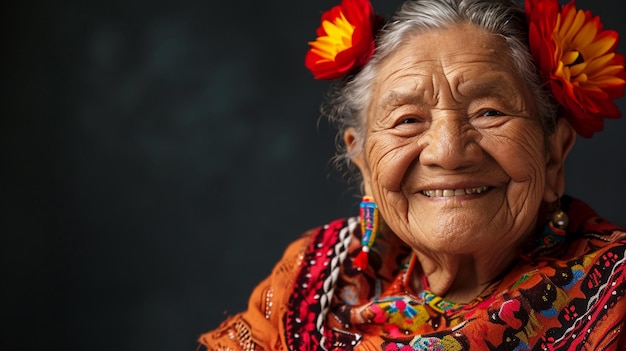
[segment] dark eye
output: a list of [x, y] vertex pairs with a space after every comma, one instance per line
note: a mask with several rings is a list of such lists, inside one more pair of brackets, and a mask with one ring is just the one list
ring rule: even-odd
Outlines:
[[503, 116], [504, 115], [502, 112], [495, 110], [486, 110], [482, 115], [482, 116], [489, 117]]
[[396, 128], [399, 130], [407, 132], [414, 132], [420, 128], [424, 125], [424, 120], [418, 115], [410, 114], [403, 116], [399, 116], [396, 120], [392, 128]]

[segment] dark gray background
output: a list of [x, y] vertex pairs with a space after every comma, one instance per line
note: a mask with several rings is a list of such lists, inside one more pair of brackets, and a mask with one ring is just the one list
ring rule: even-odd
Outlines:
[[[318, 122], [318, 107], [329, 83], [314, 81], [302, 64], [308, 41], [313, 39], [321, 12], [335, 5], [336, 1], [144, 1], [61, 0], [54, 3], [42, 0], [3, 6], [1, 23], [2, 69], [1, 139], [2, 145], [2, 198], [0, 344], [1, 350], [194, 350], [197, 335], [216, 326], [225, 315], [243, 309], [250, 291], [270, 270], [286, 245], [305, 230], [340, 216], [353, 215], [357, 200], [330, 163], [335, 136], [325, 121]], [[568, 193], [586, 200], [609, 219], [625, 225], [626, 119], [607, 122], [606, 131], [589, 140], [579, 139], [566, 167]], [[624, 1], [578, 1], [578, 5], [602, 16], [607, 28], [618, 28], [626, 36]], [[400, 3], [377, 0], [373, 6], [387, 15]], [[626, 112], [624, 98], [618, 104]]]

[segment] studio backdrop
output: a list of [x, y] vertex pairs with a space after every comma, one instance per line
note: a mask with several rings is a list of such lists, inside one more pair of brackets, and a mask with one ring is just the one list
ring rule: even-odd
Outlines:
[[[228, 315], [244, 309], [253, 286], [267, 275], [287, 245], [306, 230], [339, 217], [356, 215], [355, 186], [346, 182], [330, 160], [334, 154], [335, 133], [326, 121], [319, 119], [319, 108], [329, 83], [314, 80], [303, 64], [308, 41], [313, 40], [321, 13], [337, 3], [329, 0], [291, 1], [136, 0], [122, 1], [39, 0], [14, 3], [2, 13], [2, 102], [1, 106], [2, 178], [1, 280], [0, 350], [195, 350], [197, 335], [218, 325]], [[605, 131], [588, 140], [579, 138], [567, 162], [566, 184], [568, 194], [584, 199], [609, 220], [626, 226], [626, 119], [606, 121]], [[600, 15], [605, 25], [626, 35], [623, 0], [578, 0], [576, 5]], [[377, 0], [373, 3], [378, 12], [389, 16], [401, 2]], [[626, 113], [626, 99], [618, 102]]]

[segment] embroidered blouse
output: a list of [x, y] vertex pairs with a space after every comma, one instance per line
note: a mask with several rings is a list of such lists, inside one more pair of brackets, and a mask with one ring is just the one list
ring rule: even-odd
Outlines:
[[[249, 301], [248, 310], [227, 319], [217, 329], [202, 335], [198, 341], [208, 350], [355, 350], [359, 351], [374, 350], [394, 351], [427, 350], [626, 350], [626, 337], [620, 337], [626, 315], [625, 282], [626, 263], [626, 231], [599, 218], [583, 201], [565, 200], [564, 205], [570, 219], [565, 240], [533, 257], [522, 255], [508, 271], [470, 303], [458, 304], [444, 299], [427, 290], [413, 291], [408, 281], [419, 269], [419, 264], [411, 251], [395, 235], [380, 235], [370, 253], [368, 267], [364, 272], [354, 268], [353, 261], [360, 250], [360, 229], [356, 218], [335, 221], [306, 233], [289, 247], [271, 275], [256, 287]], [[543, 240], [541, 230], [536, 239]]]

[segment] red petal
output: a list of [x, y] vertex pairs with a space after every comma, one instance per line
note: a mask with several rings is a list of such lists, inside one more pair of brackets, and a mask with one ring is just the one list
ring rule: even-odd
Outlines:
[[318, 37], [324, 36], [328, 35], [327, 34], [321, 24], [325, 21], [331, 22], [335, 23], [336, 19], [341, 17], [341, 10], [342, 10], [340, 5], [338, 5], [323, 13], [321, 19], [320, 24], [320, 25], [317, 30], [316, 33]]
[[[343, 14], [354, 28], [352, 35], [352, 44], [353, 46], [335, 54], [333, 62], [323, 58], [310, 49], [305, 57], [305, 65], [313, 74], [316, 79], [335, 79], [352, 73], [364, 65], [370, 59], [374, 49], [374, 31], [377, 27], [381, 18], [375, 15], [371, 3], [367, 0], [343, 0], [341, 4], [330, 9], [322, 14], [322, 23], [325, 21], [336, 23], [336, 19]], [[321, 24], [316, 31], [319, 37], [328, 35]]]
[[343, 0], [341, 4], [345, 15], [349, 22], [358, 27], [361, 26], [369, 26], [371, 29], [371, 25], [374, 15], [373, 8], [369, 0]]
[[[571, 50], [561, 46], [570, 44], [560, 42], [562, 34], [574, 30], [579, 30], [580, 21], [575, 26], [571, 23], [564, 25], [572, 25], [572, 28], [556, 28], [558, 14], [571, 16], [578, 11], [575, 7], [573, 0], [561, 8], [558, 0], [525, 0], [525, 7], [527, 19], [529, 26], [529, 47], [542, 77], [548, 81], [554, 97], [561, 105], [563, 109], [562, 114], [582, 137], [590, 137], [596, 132], [602, 130], [604, 125], [603, 118], [615, 118], [621, 115], [613, 99], [623, 96], [626, 79], [626, 73], [623, 69], [624, 65], [624, 56], [617, 54], [608, 62], [600, 62], [590, 71], [583, 73], [588, 74], [588, 80], [584, 81], [580, 80], [564, 81], [562, 76], [556, 76], [555, 72], [563, 50]], [[599, 56], [614, 53], [618, 40], [618, 34], [614, 31], [602, 29], [602, 24], [598, 17], [594, 16], [588, 11], [582, 12], [584, 22], [583, 26], [596, 26], [597, 32], [588, 47], [589, 39], [577, 42], [587, 48], [587, 53]], [[614, 40], [600, 44], [601, 40], [609, 38]], [[578, 49], [584, 52], [584, 47]]]

